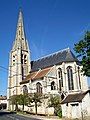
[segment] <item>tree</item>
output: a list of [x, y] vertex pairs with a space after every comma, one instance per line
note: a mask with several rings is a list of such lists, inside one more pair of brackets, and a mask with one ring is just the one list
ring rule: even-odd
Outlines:
[[32, 93], [34, 94], [29, 94], [30, 98], [31, 98], [30, 101], [35, 104], [35, 113], [37, 116], [37, 111], [38, 103], [41, 103], [42, 95], [43, 94], [37, 93]]
[[24, 112], [24, 108], [25, 104], [27, 107], [29, 103], [29, 98], [28, 94], [23, 94], [25, 95], [20, 94], [19, 96], [19, 100], [18, 104], [23, 106], [22, 109]]
[[17, 112], [18, 108], [19, 99], [19, 95], [15, 95], [11, 96], [10, 100], [12, 105], [15, 105], [15, 109]]
[[54, 109], [54, 114], [57, 115], [58, 110], [61, 110], [61, 104], [60, 106], [61, 99], [60, 95], [56, 95], [54, 94], [49, 96], [51, 97], [48, 99], [48, 107], [53, 107]]
[[81, 40], [76, 44], [74, 44], [74, 49], [77, 54], [78, 55], [76, 56], [81, 58], [81, 63], [83, 66], [82, 71], [85, 73], [83, 74], [90, 77], [90, 31], [87, 31], [83, 39]]
[[22, 105], [23, 107], [22, 106], [22, 111], [24, 111], [24, 107], [25, 105], [28, 106], [30, 105], [32, 101], [32, 97], [27, 94], [23, 94], [23, 96], [21, 93], [20, 95], [17, 95], [11, 96], [11, 97], [10, 101], [11, 99], [11, 104], [17, 106], [15, 108], [16, 112], [18, 109], [18, 105]]

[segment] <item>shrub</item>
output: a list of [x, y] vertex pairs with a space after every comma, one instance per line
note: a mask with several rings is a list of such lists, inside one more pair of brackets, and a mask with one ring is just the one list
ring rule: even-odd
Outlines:
[[60, 119], [62, 116], [62, 111], [60, 110], [58, 110], [57, 114]]

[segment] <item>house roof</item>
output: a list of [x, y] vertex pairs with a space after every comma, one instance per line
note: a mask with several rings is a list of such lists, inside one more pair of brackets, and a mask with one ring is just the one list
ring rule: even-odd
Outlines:
[[81, 102], [85, 95], [89, 92], [90, 94], [90, 90], [85, 91], [87, 92], [83, 92], [74, 94], [70, 94], [63, 100], [62, 100], [61, 104], [63, 104], [73, 102]]
[[6, 100], [8, 98], [6, 96], [2, 96], [1, 94], [0, 99], [1, 100]]
[[39, 68], [43, 68], [51, 66], [62, 63], [63, 62], [67, 62], [76, 61], [80, 62], [78, 60], [74, 55], [69, 48], [62, 50], [52, 54], [39, 59], [31, 62], [32, 71], [33, 70], [37, 70]]
[[43, 69], [41, 69], [37, 70], [39, 71], [34, 71], [30, 72], [30, 73], [25, 79], [20, 82], [20, 84], [27, 83], [31, 80], [34, 80], [42, 78], [46, 76], [47, 73], [48, 75], [49, 70], [50, 72], [51, 67]]

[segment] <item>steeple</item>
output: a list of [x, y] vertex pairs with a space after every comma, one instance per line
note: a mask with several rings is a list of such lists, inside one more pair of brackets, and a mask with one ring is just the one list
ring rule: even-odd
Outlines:
[[12, 51], [14, 51], [18, 49], [27, 50], [28, 52], [29, 49], [28, 44], [26, 38], [24, 29], [23, 20], [22, 12], [21, 9], [19, 15], [18, 20], [17, 27], [15, 40], [13, 46]]
[[[30, 51], [28, 45], [28, 43], [26, 39], [24, 28], [22, 13], [21, 9], [20, 11], [18, 20], [16, 34], [14, 43], [12, 49], [10, 53], [10, 58], [9, 69], [8, 84], [8, 100], [10, 99], [10, 96], [17, 95], [17, 94], [21, 94], [20, 82], [28, 75], [31, 69], [30, 58]], [[11, 101], [8, 101], [8, 105], [8, 109], [12, 109], [10, 108], [10, 104], [9, 102]]]

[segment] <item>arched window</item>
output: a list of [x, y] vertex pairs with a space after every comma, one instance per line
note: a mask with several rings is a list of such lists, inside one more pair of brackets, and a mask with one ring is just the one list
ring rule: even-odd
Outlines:
[[63, 82], [62, 69], [60, 68], [58, 68], [58, 72], [59, 84], [59, 90], [61, 91], [63, 86]]
[[23, 88], [23, 94], [28, 94], [28, 89], [26, 85], [24, 85]]
[[68, 83], [69, 90], [74, 90], [73, 79], [73, 75], [72, 68], [73, 67], [69, 66], [67, 67], [67, 71]]
[[41, 83], [38, 82], [36, 85], [36, 92], [42, 94], [42, 87]]
[[56, 89], [54, 80], [52, 83], [51, 81], [51, 90], [55, 90]]
[[63, 78], [62, 75], [62, 69], [60, 68], [58, 68], [58, 76], [61, 80]]

